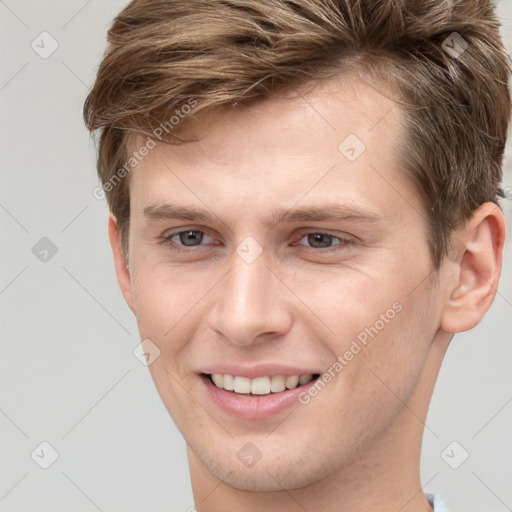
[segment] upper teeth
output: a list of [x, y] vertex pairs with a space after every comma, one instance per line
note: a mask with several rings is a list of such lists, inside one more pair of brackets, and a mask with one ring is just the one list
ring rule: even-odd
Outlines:
[[269, 394], [271, 392], [280, 392], [286, 389], [292, 389], [307, 383], [313, 379], [313, 374], [295, 375], [286, 377], [281, 375], [275, 376], [265, 376], [252, 379], [244, 377], [225, 374], [212, 374], [211, 376], [215, 385], [219, 388], [238, 393], [247, 394], [251, 393], [261, 395]]

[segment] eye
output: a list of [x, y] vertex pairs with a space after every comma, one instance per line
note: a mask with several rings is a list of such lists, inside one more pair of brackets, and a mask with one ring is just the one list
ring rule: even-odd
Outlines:
[[[187, 247], [193, 247], [201, 245], [201, 242], [206, 238], [210, 238], [213, 242], [213, 239], [202, 230], [189, 229], [175, 232], [172, 232], [161, 237], [161, 243], [164, 243], [168, 245], [173, 249], [179, 250], [188, 250]], [[182, 249], [183, 246], [186, 249]]]
[[[192, 251], [194, 247], [205, 245], [200, 242], [213, 243], [215, 240], [203, 230], [191, 229], [167, 233], [160, 237], [160, 243], [167, 245], [172, 250], [179, 252], [183, 252]], [[305, 238], [310, 249], [322, 252], [341, 250], [349, 246], [354, 245], [354, 240], [348, 239], [325, 232], [315, 232], [311, 231], [298, 234], [302, 237], [297, 245], [307, 245], [301, 241]]]
[[[301, 240], [307, 239], [307, 243], [311, 244], [311, 249], [330, 249], [337, 250], [354, 244], [353, 240], [348, 239], [333, 235], [329, 233], [323, 232], [308, 232], [306, 233], [300, 233]], [[333, 241], [339, 240], [339, 243], [333, 245]], [[299, 243], [299, 245], [304, 245], [306, 244]]]

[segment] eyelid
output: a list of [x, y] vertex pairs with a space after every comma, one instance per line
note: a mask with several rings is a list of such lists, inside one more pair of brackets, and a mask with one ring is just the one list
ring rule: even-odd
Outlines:
[[358, 238], [354, 236], [347, 233], [334, 232], [328, 229], [316, 228], [308, 228], [305, 230], [301, 230], [297, 233], [302, 237], [311, 234], [322, 234], [329, 235], [338, 239], [351, 240], [355, 241]]
[[[356, 242], [357, 237], [346, 234], [346, 236], [330, 232], [330, 230], [324, 230], [320, 228], [309, 228], [304, 230], [300, 230], [297, 234], [301, 237], [296, 244], [318, 253], [327, 253], [348, 247], [353, 246]], [[208, 228], [204, 227], [184, 227], [168, 230], [159, 237], [159, 243], [166, 244], [178, 252], [193, 252], [197, 248], [206, 244], [195, 245], [191, 246], [187, 246], [170, 240], [175, 236], [188, 231], [197, 231], [202, 232], [206, 235], [214, 239], [215, 237]], [[317, 248], [308, 246], [304, 244], [298, 243], [309, 234], [321, 234], [330, 236], [338, 240], [339, 243], [326, 247]]]
[[184, 248], [184, 250], [191, 250], [195, 247], [200, 247], [205, 244], [200, 244], [196, 246], [186, 246], [182, 244], [175, 242], [171, 240], [174, 236], [191, 231], [196, 231], [204, 233], [207, 236], [215, 240], [215, 236], [206, 228], [189, 227], [181, 228], [177, 228], [173, 230], [167, 230], [159, 237], [160, 243], [167, 243], [180, 248]]
[[[353, 245], [356, 243], [355, 237], [348, 235], [344, 236], [339, 234], [334, 234], [327, 230], [317, 229], [310, 229], [306, 231], [302, 231], [298, 233], [300, 237], [298, 244], [308, 248], [314, 251], [327, 252], [330, 250], [336, 250], [337, 247], [345, 247]], [[299, 243], [302, 238], [310, 234], [319, 234], [326, 235], [330, 236], [339, 241], [339, 243], [328, 247], [322, 248], [309, 247]]]
[[[331, 230], [319, 228], [305, 228], [296, 232], [302, 237], [308, 234], [315, 233], [326, 234], [337, 238], [355, 240], [359, 238], [355, 236], [345, 233], [342, 234], [331, 232]], [[209, 236], [214, 237], [213, 231], [206, 227], [200, 227], [192, 226], [190, 227], [183, 227], [167, 230], [160, 236], [163, 237], [168, 238], [180, 233], [190, 231], [198, 231], [203, 232]]]

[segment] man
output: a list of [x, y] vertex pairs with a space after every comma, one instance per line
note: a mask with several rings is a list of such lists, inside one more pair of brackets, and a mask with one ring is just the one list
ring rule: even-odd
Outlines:
[[419, 473], [419, 458], [425, 419], [440, 365], [453, 334], [476, 327], [492, 303], [501, 272], [505, 222], [497, 200], [510, 111], [507, 62], [491, 1], [459, 1], [251, 0], [167, 1], [135, 0], [120, 13], [109, 32], [109, 46], [83, 110], [89, 130], [101, 130], [97, 169], [110, 206], [109, 232], [120, 289], [137, 320], [152, 377], [164, 403], [186, 441], [195, 506], [199, 512], [276, 510], [413, 512], [445, 509], [440, 496], [423, 494]]

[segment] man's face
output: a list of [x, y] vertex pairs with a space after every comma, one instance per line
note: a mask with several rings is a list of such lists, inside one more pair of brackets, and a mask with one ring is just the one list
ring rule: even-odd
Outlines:
[[[157, 346], [161, 354], [148, 366], [160, 396], [191, 449], [189, 453], [230, 486], [250, 490], [277, 490], [301, 487], [348, 467], [360, 454], [381, 444], [390, 426], [399, 421], [417, 383], [439, 323], [442, 292], [432, 265], [426, 235], [426, 214], [419, 197], [400, 165], [399, 141], [403, 139], [403, 114], [399, 107], [362, 81], [345, 79], [326, 83], [303, 97], [275, 99], [205, 117], [200, 128], [201, 141], [177, 146], [157, 144], [133, 171], [130, 178], [131, 216], [129, 247], [132, 290], [128, 300], [137, 317], [140, 335]], [[201, 210], [209, 218], [171, 218], [166, 203], [175, 208]], [[281, 391], [283, 382], [293, 388], [295, 374], [321, 376], [295, 389]], [[221, 390], [210, 380], [209, 374], [227, 374], [238, 378], [215, 378], [219, 384], [236, 390]], [[339, 216], [321, 215], [324, 209]]]

